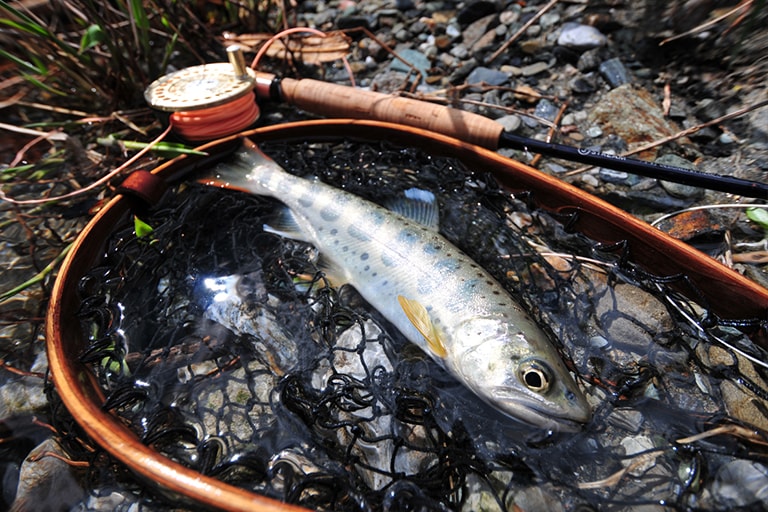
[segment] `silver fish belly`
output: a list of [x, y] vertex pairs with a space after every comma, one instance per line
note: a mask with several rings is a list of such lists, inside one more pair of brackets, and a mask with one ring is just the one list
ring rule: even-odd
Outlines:
[[542, 330], [500, 284], [475, 262], [443, 237], [434, 228], [329, 185], [290, 175], [246, 140], [246, 149], [237, 152], [232, 162], [217, 167], [212, 178], [201, 182], [277, 198], [286, 205], [290, 213], [283, 222], [271, 227], [276, 232], [312, 243], [330, 264], [329, 275], [335, 284], [349, 283], [410, 341], [418, 345], [490, 405], [512, 417], [536, 427], [571, 432], [589, 420], [591, 411], [583, 394]]

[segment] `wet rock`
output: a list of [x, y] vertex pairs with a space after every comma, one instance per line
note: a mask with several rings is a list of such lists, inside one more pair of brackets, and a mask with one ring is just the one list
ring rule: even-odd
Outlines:
[[372, 29], [370, 21], [367, 17], [355, 16], [342, 16], [336, 21], [336, 25], [339, 30], [345, 30], [357, 28], [364, 28], [370, 31]]
[[[46, 407], [47, 403], [46, 395], [44, 390], [45, 382], [43, 378], [34, 376], [25, 376], [11, 379], [0, 388], [0, 418], [27, 413], [32, 414]], [[41, 351], [30, 370], [42, 374], [47, 370], [47, 359], [45, 353]]]
[[468, 58], [470, 59], [465, 60], [463, 64], [455, 69], [453, 71], [449, 77], [449, 82], [453, 84], [459, 84], [464, 82], [466, 78], [472, 70], [477, 65], [477, 61], [473, 58]]
[[644, 420], [644, 416], [641, 411], [621, 409], [616, 411], [608, 417], [608, 423], [613, 426], [625, 431], [635, 433], [639, 432]]
[[[765, 415], [766, 403], [744, 387], [727, 380], [720, 382], [720, 389], [726, 409], [731, 415], [747, 423], [755, 426], [768, 432], [768, 419]], [[710, 366], [724, 365], [729, 366], [737, 365], [738, 371], [761, 389], [767, 389], [768, 385], [757, 373], [752, 363], [742, 356], [737, 354], [733, 355], [720, 346], [714, 345], [707, 347], [697, 347], [697, 351]]]
[[544, 510], [552, 512], [560, 512], [565, 510], [564, 506], [556, 496], [550, 486], [530, 486], [514, 494], [511, 503], [506, 504], [509, 510], [521, 510], [525, 511]]
[[605, 293], [598, 293], [595, 306], [595, 313], [606, 337], [615, 345], [620, 345], [626, 347], [630, 350], [642, 355], [653, 349], [655, 344], [654, 340], [660, 336], [664, 336], [674, 329], [674, 323], [664, 305], [656, 297], [636, 287], [626, 284], [619, 284], [611, 288], [602, 279]]
[[602, 181], [609, 183], [624, 184], [629, 185], [629, 180], [630, 176], [628, 173], [621, 171], [616, 171], [612, 169], [600, 168], [599, 171], [599, 175]]
[[724, 509], [735, 507], [747, 507], [762, 504], [762, 510], [768, 505], [768, 468], [757, 462], [746, 460], [732, 460], [718, 470], [712, 489], [713, 499]]
[[629, 473], [634, 476], [639, 476], [651, 469], [656, 465], [656, 457], [651, 453], [644, 453], [655, 448], [653, 441], [649, 437], [642, 435], [637, 436], [628, 437], [621, 440], [621, 445], [624, 449], [626, 455], [630, 458], [624, 459], [622, 463], [626, 466], [632, 465], [633, 469]]
[[625, 202], [617, 201], [609, 196], [605, 198], [613, 204], [619, 205], [623, 204], [623, 207], [631, 211], [639, 209], [648, 208], [658, 211], [669, 211], [682, 209], [688, 207], [692, 201], [673, 197], [667, 194], [655, 193], [649, 193], [648, 189], [640, 190], [633, 189], [627, 191], [623, 194]]
[[[612, 133], [620, 137], [632, 147], [666, 137], [678, 132], [678, 128], [670, 121], [665, 118], [663, 112], [654, 99], [647, 91], [627, 84], [616, 88], [606, 93], [589, 113], [588, 120], [592, 123], [599, 124], [606, 133]], [[644, 159], [655, 158], [656, 150], [652, 149], [635, 156]]]
[[619, 58], [614, 58], [602, 62], [599, 66], [599, 72], [611, 86], [615, 88], [631, 82], [631, 76]]
[[54, 438], [49, 438], [35, 448], [29, 455], [22, 465], [15, 501], [11, 507], [11, 512], [41, 511], [39, 512], [65, 510], [80, 499], [85, 493], [79, 484], [73, 467], [57, 457], [47, 455], [48, 451], [65, 459], [69, 458]]
[[592, 26], [569, 22], [564, 24], [557, 41], [557, 44], [570, 48], [582, 51], [604, 46], [608, 39], [596, 28]]

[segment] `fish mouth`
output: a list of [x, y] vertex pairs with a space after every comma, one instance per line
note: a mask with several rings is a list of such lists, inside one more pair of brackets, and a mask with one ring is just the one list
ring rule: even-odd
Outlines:
[[499, 400], [500, 391], [494, 406], [507, 415], [531, 426], [548, 430], [554, 433], [563, 432], [580, 432], [591, 417], [591, 411], [584, 400], [584, 404], [580, 402], [578, 407], [554, 409], [538, 402], [529, 400], [519, 396], [514, 397], [508, 396]]

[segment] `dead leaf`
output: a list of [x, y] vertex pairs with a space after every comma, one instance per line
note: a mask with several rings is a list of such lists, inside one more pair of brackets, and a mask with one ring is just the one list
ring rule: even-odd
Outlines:
[[[266, 51], [266, 55], [272, 58], [283, 59], [296, 59], [306, 64], [313, 65], [335, 61], [347, 57], [350, 47], [350, 38], [345, 34], [339, 31], [327, 33], [325, 37], [314, 35], [299, 37], [288, 37], [274, 41]], [[243, 34], [225, 33], [223, 39], [224, 45], [239, 44], [254, 52], [258, 51], [265, 42], [274, 36], [266, 33], [254, 34]]]

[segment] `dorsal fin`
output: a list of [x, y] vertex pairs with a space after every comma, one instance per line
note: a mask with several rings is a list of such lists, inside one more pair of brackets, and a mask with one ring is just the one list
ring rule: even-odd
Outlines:
[[416, 222], [435, 231], [439, 230], [439, 209], [435, 195], [431, 192], [422, 189], [414, 188], [404, 190], [404, 197], [391, 201], [388, 205], [390, 210]]

